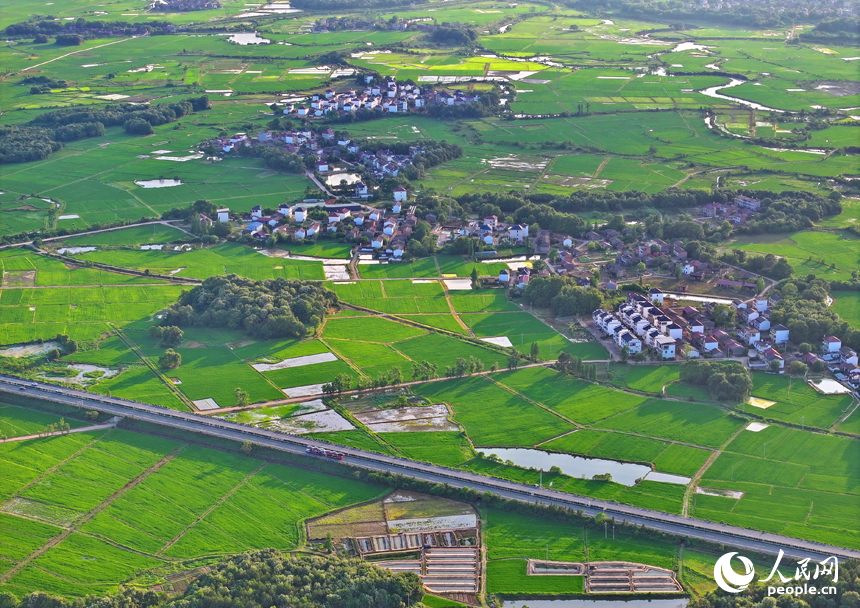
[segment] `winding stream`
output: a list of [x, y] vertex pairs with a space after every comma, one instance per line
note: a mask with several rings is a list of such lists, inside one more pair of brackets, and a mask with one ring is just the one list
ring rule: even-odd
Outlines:
[[748, 81], [737, 79], [732, 79], [729, 83], [724, 85], [720, 85], [699, 91], [700, 93], [713, 98], [727, 100], [753, 109], [769, 111], [781, 113], [787, 113], [784, 110], [773, 108], [738, 98], [720, 94], [720, 91], [726, 89], [741, 85]]

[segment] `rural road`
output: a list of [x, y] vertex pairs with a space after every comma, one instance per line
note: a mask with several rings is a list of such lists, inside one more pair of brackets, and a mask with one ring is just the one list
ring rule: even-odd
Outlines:
[[[469, 487], [482, 492], [490, 492], [514, 500], [558, 505], [580, 510], [591, 517], [601, 512], [614, 519], [683, 537], [692, 537], [745, 550], [774, 555], [782, 549], [788, 557], [799, 559], [809, 557], [818, 561], [832, 554], [846, 559], [860, 557], [860, 551], [731, 526], [587, 497], [544, 489], [500, 479], [336, 445], [337, 450], [346, 454], [348, 464], [370, 470], [386, 471], [430, 482], [442, 483], [457, 487]], [[91, 409], [114, 415], [239, 442], [249, 440], [259, 445], [289, 453], [304, 454], [306, 447], [322, 443], [305, 437], [283, 434], [151, 405], [0, 375], [0, 391]]]

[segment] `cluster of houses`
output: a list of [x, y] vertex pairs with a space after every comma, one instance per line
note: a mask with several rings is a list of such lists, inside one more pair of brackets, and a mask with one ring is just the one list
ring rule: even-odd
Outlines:
[[[424, 147], [417, 145], [409, 146], [407, 154], [398, 154], [388, 149], [373, 151], [363, 151], [358, 143], [344, 136], [338, 136], [333, 129], [328, 128], [318, 133], [308, 129], [285, 132], [262, 131], [257, 134], [256, 138], [245, 133], [239, 133], [214, 139], [211, 143], [226, 154], [236, 151], [240, 147], [250, 147], [262, 145], [278, 147], [288, 153], [303, 157], [313, 156], [315, 160], [312, 169], [321, 174], [332, 174], [353, 171], [359, 166], [364, 167], [370, 175], [377, 179], [397, 177], [402, 169], [411, 164], [416, 156], [424, 152]], [[363, 182], [353, 184], [353, 198], [366, 199], [374, 196]], [[355, 162], [347, 164], [344, 158], [347, 154], [351, 158], [356, 158]]]
[[301, 117], [322, 117], [330, 112], [351, 113], [361, 110], [372, 110], [389, 113], [405, 113], [415, 110], [420, 110], [429, 105], [461, 105], [471, 103], [478, 100], [480, 96], [474, 93], [457, 90], [451, 92], [434, 90], [429, 87], [422, 88], [409, 82], [399, 83], [392, 77], [387, 77], [380, 82], [375, 82], [374, 76], [368, 75], [366, 86], [363, 90], [352, 89], [339, 92], [329, 88], [323, 93], [314, 94], [303, 102], [289, 103], [283, 109], [283, 114]]
[[823, 339], [820, 349], [820, 354], [809, 352], [801, 355], [801, 360], [811, 367], [819, 360], [823, 361], [827, 367], [839, 381], [846, 382], [856, 389], [860, 387], [860, 366], [858, 362], [858, 355], [856, 351], [847, 346], [843, 346], [841, 339], [835, 336], [828, 336]]
[[493, 246], [501, 244], [524, 245], [529, 237], [529, 226], [525, 224], [506, 224], [495, 215], [491, 215], [479, 220], [469, 220], [448, 230], [448, 234], [451, 239], [462, 237], [468, 237], [478, 239], [485, 245]]
[[746, 223], [750, 217], [757, 213], [761, 208], [761, 201], [757, 199], [741, 195], [735, 197], [731, 203], [714, 203], [708, 204], [703, 207], [703, 217], [715, 220], [724, 221], [728, 221], [733, 224], [738, 225]]
[[277, 146], [289, 153], [301, 156], [310, 155], [314, 156], [320, 161], [336, 158], [348, 152], [356, 153], [360, 149], [359, 145], [346, 138], [337, 136], [333, 129], [329, 128], [319, 133], [308, 129], [287, 132], [261, 131], [254, 137], [245, 133], [237, 133], [231, 136], [225, 136], [214, 139], [210, 142], [218, 147], [223, 153], [230, 153], [241, 147], [251, 147], [260, 145]]
[[736, 299], [731, 302], [740, 328], [732, 334], [716, 328], [711, 313], [716, 303], [706, 301], [700, 309], [692, 306], [675, 308], [664, 305], [665, 292], [653, 287], [646, 296], [638, 293], [629, 294], [626, 301], [615, 311], [595, 310], [592, 316], [595, 322], [605, 333], [611, 336], [620, 348], [626, 347], [631, 355], [650, 349], [663, 359], [710, 357], [734, 357], [756, 355], [756, 361], [750, 365], [770, 368], [775, 360], [781, 373], [785, 367], [785, 361], [776, 347], [789, 342], [789, 329], [779, 324], [771, 324], [768, 311], [775, 302], [765, 297], [755, 297], [746, 301]]
[[[401, 259], [405, 252], [407, 243], [418, 220], [415, 214], [415, 206], [405, 207], [408, 195], [405, 189], [399, 188], [394, 191], [395, 200], [389, 209], [370, 207], [356, 203], [339, 203], [334, 199], [324, 200], [310, 199], [293, 205], [286, 203], [280, 205], [275, 213], [266, 215], [260, 205], [253, 207], [249, 215], [244, 218], [242, 234], [257, 240], [266, 240], [275, 235], [284, 240], [302, 240], [315, 238], [322, 234], [342, 232], [347, 239], [366, 244], [363, 250], [374, 253], [381, 261]], [[225, 208], [217, 210], [218, 222], [231, 222], [229, 209]], [[311, 212], [314, 208], [325, 211], [326, 219], [312, 219]], [[321, 213], [315, 213], [314, 217], [322, 217]]]

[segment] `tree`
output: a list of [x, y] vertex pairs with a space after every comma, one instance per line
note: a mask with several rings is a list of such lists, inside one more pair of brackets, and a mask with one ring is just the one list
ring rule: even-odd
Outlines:
[[325, 540], [323, 544], [323, 549], [328, 553], [332, 553], [334, 548], [332, 536], [331, 532], [327, 532]]
[[813, 362], [811, 369], [814, 373], [823, 373], [826, 369], [826, 363], [822, 359], [818, 359]]
[[170, 348], [174, 348], [178, 346], [182, 343], [184, 334], [183, 330], [176, 326], [152, 326], [148, 331], [148, 336], [159, 339], [158, 345]]
[[154, 132], [152, 126], [148, 121], [141, 118], [134, 118], [129, 120], [123, 125], [126, 132], [132, 135], [149, 135]]
[[676, 280], [680, 280], [683, 276], [683, 269], [682, 267], [680, 264], [676, 265], [675, 272]]
[[774, 359], [769, 363], [768, 367], [771, 372], [778, 372], [780, 369], [780, 362], [778, 359]]
[[791, 362], [789, 366], [789, 373], [794, 376], [798, 377], [803, 376], [807, 373], [808, 369], [807, 364], [797, 360]]
[[180, 354], [176, 352], [171, 348], [168, 348], [165, 352], [159, 359], [159, 366], [164, 369], [177, 369], [181, 364], [182, 359]]
[[757, 280], [756, 285], [756, 293], [760, 294], [764, 291], [766, 284], [766, 283], [763, 277], [759, 277]]
[[716, 325], [724, 326], [724, 327], [734, 322], [736, 312], [734, 308], [728, 305], [718, 304], [712, 308], [712, 317]]
[[243, 390], [239, 387], [237, 387], [234, 392], [236, 398], [236, 402], [237, 406], [243, 407], [249, 405], [249, 396], [247, 392]]
[[338, 374], [331, 383], [334, 384], [335, 388], [338, 393], [342, 393], [344, 391], [348, 391], [352, 386], [352, 377], [348, 374]]
[[534, 361], [538, 361], [540, 352], [538, 343], [537, 342], [533, 342], [531, 346], [530, 353], [531, 359]]
[[17, 597], [10, 592], [6, 591], [0, 591], [0, 608], [15, 608], [19, 605], [19, 601]]
[[246, 440], [242, 442], [240, 449], [242, 453], [246, 454], [250, 454], [253, 450], [254, 445], [250, 440]]
[[470, 276], [471, 276], [472, 287], [477, 289], [479, 275], [476, 267], [473, 267], [473, 269]]
[[800, 344], [799, 344], [798, 348], [799, 352], [804, 354], [807, 353], [811, 352], [812, 348], [811, 344], [804, 342]]
[[620, 354], [622, 363], [623, 362], [627, 362], [629, 358], [630, 354], [630, 350], [629, 346], [625, 345], [621, 350]]

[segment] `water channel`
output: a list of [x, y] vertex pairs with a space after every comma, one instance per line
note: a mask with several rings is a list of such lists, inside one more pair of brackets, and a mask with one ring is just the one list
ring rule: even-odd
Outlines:
[[533, 468], [547, 471], [554, 466], [559, 467], [564, 474], [573, 477], [591, 479], [594, 475], [611, 474], [613, 482], [632, 487], [638, 479], [642, 479], [651, 472], [650, 467], [644, 465], [596, 458], [586, 458], [564, 454], [546, 452], [541, 450], [524, 448], [477, 448], [487, 455], [494, 454], [504, 461], [509, 460], [518, 466], [525, 468]]

